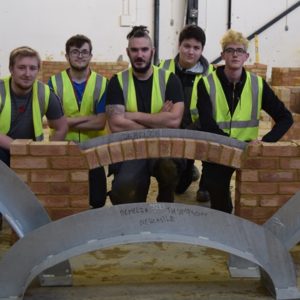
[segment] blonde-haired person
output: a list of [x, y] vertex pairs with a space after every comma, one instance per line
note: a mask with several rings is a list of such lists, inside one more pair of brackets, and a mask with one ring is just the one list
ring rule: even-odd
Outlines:
[[[245, 70], [243, 66], [249, 56], [248, 49], [248, 40], [239, 32], [229, 29], [221, 39], [222, 50], [221, 55], [226, 64], [219, 67], [212, 73], [206, 77], [201, 79], [198, 85], [198, 100], [197, 105], [201, 126], [201, 130], [230, 137], [239, 140], [251, 143], [258, 143], [258, 132], [260, 111], [263, 110], [271, 116], [275, 124], [269, 132], [262, 137], [262, 142], [276, 142], [284, 135], [293, 123], [292, 115], [275, 94], [265, 80], [258, 76]], [[208, 162], [204, 162], [203, 166], [206, 176], [205, 180], [207, 190], [210, 194], [211, 208], [226, 212], [231, 213], [233, 209], [230, 192], [230, 182], [232, 175], [235, 170], [234, 168]]]
[[67, 121], [64, 116], [61, 104], [59, 98], [50, 90], [48, 86], [37, 80], [38, 73], [40, 68], [41, 60], [38, 52], [31, 48], [26, 46], [22, 46], [11, 51], [9, 61], [9, 66], [10, 76], [0, 80], [0, 159], [9, 166], [10, 164], [10, 146], [14, 139], [32, 139], [38, 141], [43, 140], [42, 116], [46, 115], [49, 126], [54, 129], [53, 134], [50, 138], [52, 140], [63, 140], [68, 130]]

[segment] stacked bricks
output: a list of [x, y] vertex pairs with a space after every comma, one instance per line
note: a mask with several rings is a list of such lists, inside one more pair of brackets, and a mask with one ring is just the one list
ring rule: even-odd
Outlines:
[[289, 142], [265, 143], [257, 145], [250, 145], [245, 151], [242, 164], [241, 169], [237, 171], [236, 183], [235, 214], [242, 217], [250, 220], [259, 224], [263, 223], [269, 218], [288, 200], [300, 189], [300, 140]]
[[[90, 65], [92, 70], [98, 73], [107, 78], [111, 78], [114, 74], [124, 70], [128, 68], [128, 62], [123, 61], [120, 61], [116, 62], [91, 62]], [[63, 61], [43, 61], [42, 63], [41, 70], [39, 76], [39, 80], [44, 81], [42, 82], [47, 83], [49, 79], [52, 75], [56, 74], [69, 67], [68, 63]]]
[[273, 67], [272, 69], [271, 84], [273, 86], [300, 86], [300, 68], [277, 68]]
[[258, 63], [255, 63], [251, 65], [245, 65], [245, 68], [246, 70], [255, 74], [262, 77], [262, 78], [266, 80], [267, 74], [267, 65]]
[[11, 167], [28, 186], [46, 208], [50, 216], [53, 220], [88, 209], [88, 167], [85, 159], [82, 155], [77, 145], [70, 142], [35, 142], [31, 140], [16, 140], [12, 143], [11, 150]]

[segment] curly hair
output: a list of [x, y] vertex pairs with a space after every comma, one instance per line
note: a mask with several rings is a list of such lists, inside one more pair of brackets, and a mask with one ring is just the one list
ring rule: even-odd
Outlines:
[[238, 32], [234, 30], [230, 29], [225, 33], [220, 42], [223, 51], [227, 46], [228, 44], [232, 44], [232, 43], [236, 44], [240, 44], [244, 46], [246, 51], [248, 48], [248, 46], [249, 42], [247, 38], [245, 38], [241, 32]]
[[139, 26], [134, 26], [131, 31], [127, 34], [127, 38], [128, 40], [132, 38], [139, 37], [146, 37], [150, 39], [149, 34], [149, 29], [148, 31], [147, 26], [141, 25]]

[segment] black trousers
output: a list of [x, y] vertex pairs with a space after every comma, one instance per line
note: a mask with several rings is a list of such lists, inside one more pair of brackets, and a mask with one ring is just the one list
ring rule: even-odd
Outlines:
[[211, 208], [225, 212], [230, 213], [232, 212], [233, 208], [230, 191], [230, 184], [231, 178], [235, 170], [234, 168], [218, 164], [207, 162], [203, 162], [203, 171], [205, 175], [205, 187], [210, 194]]
[[89, 203], [92, 208], [97, 208], [102, 207], [105, 205], [107, 193], [107, 184], [105, 171], [104, 167], [100, 167], [93, 169], [89, 170]]
[[0, 160], [4, 162], [7, 166], [10, 166], [10, 154], [9, 150], [7, 150], [3, 148], [0, 147]]
[[180, 160], [170, 159], [141, 159], [137, 160], [127, 161], [110, 165], [109, 169], [110, 173], [114, 175], [114, 178], [112, 182], [112, 188], [109, 194], [111, 201], [115, 205], [129, 203], [146, 202], [149, 189], [151, 176], [155, 177], [158, 183], [158, 189], [157, 202], [174, 202], [174, 193], [178, 180], [179, 169], [181, 165]]

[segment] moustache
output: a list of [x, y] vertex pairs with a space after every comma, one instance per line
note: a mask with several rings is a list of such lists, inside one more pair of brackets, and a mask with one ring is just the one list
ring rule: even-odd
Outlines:
[[146, 61], [140, 58], [138, 58], [133, 62], [144, 62]]

